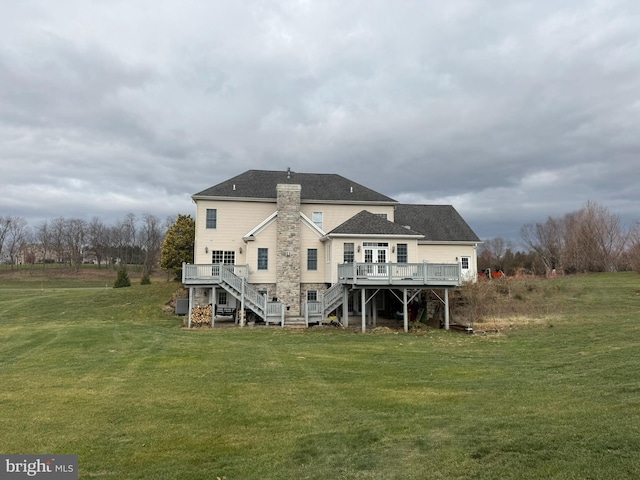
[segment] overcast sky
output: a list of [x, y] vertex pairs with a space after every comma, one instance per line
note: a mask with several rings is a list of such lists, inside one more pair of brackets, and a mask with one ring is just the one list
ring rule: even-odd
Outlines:
[[250, 169], [291, 170], [310, 173], [337, 173], [405, 203], [452, 203], [481, 238], [517, 238], [522, 225], [578, 210], [589, 200], [606, 207], [628, 224], [640, 218], [640, 2], [636, 0], [425, 0], [299, 1], [113, 0], [0, 0], [0, 215], [23, 216], [31, 223], [60, 216], [110, 220], [147, 212], [162, 216], [196, 212], [190, 195]]

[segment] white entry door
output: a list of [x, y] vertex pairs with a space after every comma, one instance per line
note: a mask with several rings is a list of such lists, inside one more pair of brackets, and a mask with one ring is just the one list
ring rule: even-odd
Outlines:
[[462, 257], [461, 258], [461, 273], [462, 281], [468, 281], [472, 280], [471, 262], [471, 257], [468, 257], [464, 256]]
[[364, 262], [372, 265], [367, 267], [367, 275], [376, 276], [388, 276], [388, 270], [387, 260], [388, 256], [388, 243], [382, 242], [364, 242], [363, 246], [364, 254]]

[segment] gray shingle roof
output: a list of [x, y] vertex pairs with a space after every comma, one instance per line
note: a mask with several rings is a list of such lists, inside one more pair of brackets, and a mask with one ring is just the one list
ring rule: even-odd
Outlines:
[[480, 242], [480, 240], [470, 227], [455, 209], [450, 205], [423, 205], [399, 204], [395, 206], [395, 222], [400, 225], [407, 226], [413, 230], [420, 232], [425, 236], [424, 240], [441, 242]]
[[361, 235], [395, 235], [418, 236], [422, 236], [420, 233], [406, 228], [400, 224], [394, 223], [367, 211], [363, 210], [329, 232], [329, 235], [334, 234]]
[[289, 177], [287, 171], [249, 170], [237, 176], [197, 193], [193, 197], [216, 197], [276, 199], [276, 184], [301, 184], [301, 200], [306, 201], [371, 202], [396, 203], [396, 200], [379, 193], [339, 175], [333, 174], [319, 174], [290, 172]]

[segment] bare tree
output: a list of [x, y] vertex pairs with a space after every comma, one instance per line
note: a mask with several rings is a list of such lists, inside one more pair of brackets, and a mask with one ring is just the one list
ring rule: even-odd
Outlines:
[[51, 229], [48, 222], [46, 220], [41, 222], [35, 227], [34, 236], [34, 240], [39, 243], [40, 250], [42, 254], [42, 264], [44, 269], [46, 264], [48, 260], [48, 255], [50, 251], [52, 242], [51, 235]]
[[91, 221], [88, 225], [87, 236], [87, 242], [89, 247], [95, 255], [98, 264], [98, 268], [101, 268], [102, 262], [107, 260], [110, 256], [109, 228], [97, 217], [93, 217]]
[[567, 273], [592, 271], [596, 255], [595, 239], [585, 218], [585, 212], [581, 210], [564, 215], [562, 221], [564, 222], [565, 236], [565, 241], [562, 253], [562, 263]]
[[111, 249], [112, 264], [122, 263], [126, 263], [126, 240], [124, 234], [123, 235], [124, 229], [119, 221], [116, 224], [111, 226], [108, 231]]
[[522, 227], [520, 234], [523, 246], [535, 252], [543, 264], [547, 275], [554, 270], [560, 268], [561, 254], [563, 250], [564, 240], [564, 226], [562, 221], [551, 217], [549, 217], [545, 223], [527, 224]]
[[128, 213], [121, 224], [123, 241], [126, 247], [126, 262], [130, 264], [134, 263], [138, 263], [135, 258], [137, 243], [137, 235], [136, 216], [132, 213]]
[[628, 263], [632, 270], [640, 274], [640, 222], [636, 220], [636, 222], [629, 232], [629, 246], [627, 254], [628, 259]]
[[65, 240], [66, 220], [62, 217], [56, 217], [51, 221], [50, 228], [50, 239], [52, 248], [56, 255], [56, 262], [63, 263], [69, 260], [67, 253], [65, 250]]
[[507, 268], [504, 264], [505, 257], [513, 248], [513, 242], [512, 242], [501, 237], [497, 237], [491, 239], [485, 240], [480, 247], [479, 256], [483, 260], [482, 264], [494, 270], [504, 270]]
[[139, 234], [139, 244], [142, 250], [144, 257], [143, 263], [144, 265], [144, 274], [150, 275], [156, 266], [160, 257], [161, 249], [164, 236], [164, 229], [162, 228], [160, 219], [156, 216], [146, 212], [142, 217], [142, 225]]
[[78, 271], [83, 262], [84, 254], [84, 250], [86, 246], [87, 227], [87, 223], [85, 220], [78, 218], [73, 218], [65, 221], [65, 233], [64, 237], [65, 241], [65, 246], [69, 256], [71, 264], [75, 267]]
[[611, 213], [606, 207], [589, 202], [585, 208], [588, 218], [591, 219], [592, 230], [596, 241], [596, 246], [601, 264], [602, 270], [611, 272], [618, 270], [628, 242], [630, 233], [629, 231], [625, 232], [619, 216]]
[[610, 213], [608, 209], [593, 202], [589, 202], [579, 211], [565, 215], [563, 220], [565, 224], [566, 238], [565, 248], [563, 254], [563, 264], [568, 271], [582, 271], [586, 272], [609, 271], [615, 271], [621, 268], [630, 233], [623, 228], [619, 216]]
[[21, 217], [9, 217], [7, 236], [6, 234], [6, 243], [7, 251], [12, 267], [13, 268], [17, 263], [18, 256], [25, 245], [29, 233], [27, 221]]
[[6, 240], [9, 233], [10, 223], [11, 225], [12, 218], [8, 216], [6, 217], [0, 215], [0, 263], [2, 263], [4, 257], [3, 256]]

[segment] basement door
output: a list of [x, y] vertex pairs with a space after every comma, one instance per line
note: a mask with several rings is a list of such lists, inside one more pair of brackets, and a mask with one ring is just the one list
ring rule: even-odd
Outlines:
[[387, 263], [389, 246], [387, 242], [363, 242], [364, 258], [364, 262], [371, 265], [366, 265], [366, 272], [368, 276], [388, 276], [388, 267]]

